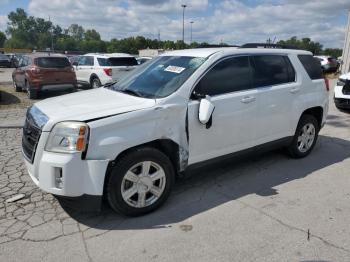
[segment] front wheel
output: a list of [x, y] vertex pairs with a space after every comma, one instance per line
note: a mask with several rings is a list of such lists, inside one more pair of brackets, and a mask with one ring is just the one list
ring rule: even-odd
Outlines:
[[317, 120], [314, 116], [310, 115], [303, 115], [299, 121], [296, 132], [293, 138], [292, 142], [288, 148], [289, 154], [294, 158], [302, 158], [308, 155], [312, 150], [316, 143], [318, 136], [319, 128], [319, 124]]
[[175, 176], [173, 166], [171, 162], [167, 156], [159, 150], [152, 148], [139, 148], [129, 153], [120, 159], [116, 165], [112, 169], [106, 185], [107, 192], [107, 197], [111, 207], [118, 212], [128, 216], [139, 216], [150, 212], [161, 206], [166, 200], [170, 194], [174, 181]]

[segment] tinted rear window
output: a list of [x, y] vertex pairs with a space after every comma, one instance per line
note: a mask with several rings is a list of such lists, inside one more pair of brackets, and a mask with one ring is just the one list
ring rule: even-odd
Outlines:
[[312, 80], [318, 79], [322, 79], [323, 77], [323, 75], [321, 65], [319, 61], [311, 55], [298, 55], [298, 57], [300, 61], [304, 67], [309, 76]]
[[100, 66], [133, 66], [138, 65], [137, 60], [133, 57], [121, 57], [115, 58], [97, 58], [98, 61]]
[[252, 63], [253, 69], [253, 76], [255, 87], [261, 87], [282, 84], [295, 81], [295, 73], [293, 68], [288, 58], [284, 56], [278, 55], [258, 55], [253, 57], [254, 62]]
[[42, 57], [37, 59], [37, 64], [39, 67], [46, 68], [60, 68], [69, 67], [71, 66], [69, 61], [67, 58], [63, 57]]
[[0, 59], [3, 60], [8, 60], [8, 56], [1, 54], [0, 55]]

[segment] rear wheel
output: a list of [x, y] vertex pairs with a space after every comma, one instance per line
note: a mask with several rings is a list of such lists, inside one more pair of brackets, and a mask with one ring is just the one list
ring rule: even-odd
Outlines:
[[288, 148], [290, 155], [294, 158], [302, 158], [308, 155], [312, 150], [316, 143], [318, 136], [319, 128], [319, 124], [317, 120], [314, 116], [310, 115], [303, 115], [300, 119], [298, 124], [297, 129], [292, 142]]
[[174, 170], [171, 162], [168, 157], [158, 150], [153, 148], [140, 148], [129, 153], [120, 159], [116, 165], [111, 171], [110, 175], [106, 183], [108, 201], [114, 210], [125, 215], [132, 216], [139, 216], [150, 212], [156, 209], [162, 205], [168, 197], [171, 191], [174, 181]]
[[92, 88], [98, 88], [102, 85], [101, 84], [100, 80], [96, 77], [91, 80], [91, 85], [90, 83], [91, 87]]
[[29, 99], [37, 99], [38, 97], [38, 91], [34, 89], [31, 88], [28, 81], [26, 81], [26, 88], [27, 94]]

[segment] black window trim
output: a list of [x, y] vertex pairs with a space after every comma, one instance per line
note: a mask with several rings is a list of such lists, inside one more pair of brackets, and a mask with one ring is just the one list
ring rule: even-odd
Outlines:
[[[242, 57], [248, 57], [248, 59], [250, 67], [251, 67], [251, 60], [249, 56], [251, 56], [251, 54], [232, 54], [234, 55], [229, 55], [221, 58], [216, 61], [201, 74], [195, 82], [191, 88], [190, 96], [189, 99], [193, 101], [196, 101], [197, 99], [192, 98], [192, 95], [197, 85], [206, 74], [214, 67], [219, 63], [225, 60], [233, 58]], [[224, 95], [233, 94], [231, 93], [245, 92], [245, 91], [257, 89], [257, 88], [252, 87], [254, 88], [247, 89], [245, 90], [235, 91], [219, 94], [211, 96], [209, 97], [216, 97]], [[252, 70], [250, 70], [250, 76], [251, 84], [253, 84], [252, 79]]]

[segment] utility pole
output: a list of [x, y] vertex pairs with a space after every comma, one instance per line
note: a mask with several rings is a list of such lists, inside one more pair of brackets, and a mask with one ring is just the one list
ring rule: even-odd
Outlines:
[[190, 44], [192, 44], [192, 26], [194, 22], [195, 21], [190, 21]]
[[183, 25], [182, 36], [182, 40], [184, 44], [184, 23], [185, 9], [187, 6], [188, 5], [182, 4], [181, 6], [183, 9]]
[[[52, 52], [54, 47], [53, 46], [53, 30], [52, 23], [50, 27], [51, 28], [50, 32], [51, 30], [51, 52]], [[50, 16], [49, 17], [49, 22], [51, 23]]]

